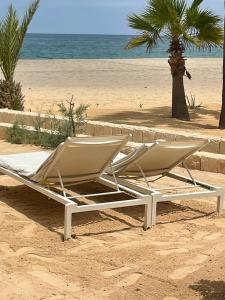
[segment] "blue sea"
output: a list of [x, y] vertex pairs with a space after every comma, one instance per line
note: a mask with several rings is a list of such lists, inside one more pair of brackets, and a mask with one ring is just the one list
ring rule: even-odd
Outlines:
[[[163, 58], [168, 57], [167, 50], [169, 45], [165, 42], [161, 42], [158, 46], [149, 53], [147, 53], [144, 47], [133, 49], [128, 51], [124, 49], [128, 42], [133, 36], [123, 35], [89, 35], [67, 34], [27, 34], [21, 55], [21, 59], [118, 59], [141, 58]], [[186, 55], [188, 57], [216, 57], [214, 58], [222, 57], [222, 49], [213, 49], [211, 52], [207, 51], [200, 51], [196, 49], [187, 50]]]

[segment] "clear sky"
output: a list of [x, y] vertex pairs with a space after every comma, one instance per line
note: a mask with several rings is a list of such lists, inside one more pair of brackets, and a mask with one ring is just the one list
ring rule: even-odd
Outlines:
[[[143, 10], [146, 4], [146, 0], [42, 0], [41, 5], [30, 27], [29, 32], [36, 33], [68, 33], [91, 34], [129, 34], [136, 33], [127, 27], [127, 15], [132, 12], [139, 12]], [[11, 2], [17, 8], [20, 13], [26, 9], [31, 0], [0, 0], [0, 18], [4, 15], [7, 9], [7, 7]], [[218, 14], [223, 15], [223, 0], [204, 0], [204, 6], [213, 10]], [[191, 2], [191, 0], [186, 1]]]

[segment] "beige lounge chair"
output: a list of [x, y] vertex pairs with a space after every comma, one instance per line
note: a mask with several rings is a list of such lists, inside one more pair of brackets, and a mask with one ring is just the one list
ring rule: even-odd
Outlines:
[[[0, 172], [13, 178], [54, 200], [59, 202], [65, 206], [65, 210], [64, 239], [69, 239], [71, 236], [71, 230], [72, 214], [80, 212], [99, 210], [110, 208], [124, 207], [129, 206], [144, 205], [147, 207], [151, 207], [151, 196], [133, 191], [128, 188], [120, 189], [118, 185], [100, 177], [104, 170], [112, 161], [128, 140], [128, 136], [111, 136], [109, 137], [68, 138], [65, 143], [59, 145], [57, 149], [51, 153], [41, 151], [39, 152], [5, 155], [0, 155]], [[65, 185], [73, 185], [92, 181], [96, 181], [114, 189], [115, 191], [97, 194], [83, 195], [72, 197]], [[111, 195], [116, 194], [124, 192], [135, 197], [135, 199], [131, 199], [120, 201], [79, 205], [75, 201], [80, 197], [94, 197], [100, 195]], [[148, 214], [150, 210], [146, 208], [145, 222], [149, 223], [150, 215]]]
[[[152, 204], [151, 213], [152, 219], [149, 225], [145, 223], [146, 229], [156, 224], [156, 211], [158, 202], [173, 201], [185, 199], [209, 197], [213, 196], [217, 197], [217, 209], [218, 213], [221, 213], [223, 209], [224, 197], [224, 189], [221, 187], [216, 187], [211, 185], [194, 179], [190, 171], [185, 164], [185, 159], [197, 151], [201, 150], [207, 143], [200, 141], [178, 142], [179, 141], [171, 142], [159, 141], [152, 144], [145, 144], [136, 149], [128, 155], [126, 155], [119, 153], [113, 162], [110, 169], [106, 169], [106, 174], [103, 176], [108, 180], [114, 180], [112, 175], [116, 176], [117, 182], [119, 186], [123, 186], [147, 195], [148, 194], [152, 196]], [[166, 176], [167, 176], [189, 184], [188, 186], [163, 188], [159, 189], [151, 187], [149, 178], [154, 177], [152, 182]], [[173, 168], [182, 163], [187, 170], [189, 177], [185, 177], [171, 172]], [[182, 190], [200, 187], [205, 191], [186, 192], [171, 194], [163, 194], [167, 190]], [[127, 180], [128, 178], [143, 177], [147, 186], [146, 188], [142, 187]]]

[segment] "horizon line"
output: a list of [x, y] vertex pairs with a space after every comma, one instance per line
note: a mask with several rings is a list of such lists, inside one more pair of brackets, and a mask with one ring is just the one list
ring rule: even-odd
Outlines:
[[53, 34], [58, 35], [95, 35], [110, 36], [137, 36], [134, 34], [118, 34], [114, 33], [116, 34], [111, 33], [107, 34], [108, 33], [54, 33], [48, 32], [50, 33], [36, 32], [29, 32], [26, 34], [43, 34], [48, 35], [52, 34], [53, 36]]

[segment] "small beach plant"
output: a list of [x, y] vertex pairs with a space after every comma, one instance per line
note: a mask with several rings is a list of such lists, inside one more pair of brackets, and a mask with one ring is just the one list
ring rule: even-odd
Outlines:
[[40, 0], [35, 0], [30, 6], [21, 22], [14, 7], [11, 5], [9, 6], [7, 15], [4, 19], [0, 21], [0, 67], [3, 74], [4, 79], [0, 81], [0, 108], [7, 108], [17, 110], [24, 110], [24, 97], [22, 91], [21, 84], [14, 81], [14, 75], [15, 71], [23, 44], [24, 40], [26, 34], [31, 21], [35, 13], [39, 6]]
[[74, 99], [73, 95], [70, 100], [67, 100], [67, 106], [62, 102], [58, 105], [60, 113], [70, 121], [66, 123], [68, 123], [69, 127], [67, 128], [68, 134], [68, 136], [76, 136], [77, 132], [82, 132], [83, 125], [86, 123], [87, 114], [86, 112], [89, 107], [88, 103], [87, 105], [81, 104], [77, 107], [76, 107]]
[[16, 120], [12, 127], [8, 128], [6, 138], [7, 141], [16, 144], [32, 144], [44, 147], [45, 148], [53, 148], [57, 147], [60, 143], [65, 141], [69, 137], [74, 137], [81, 133], [85, 132], [85, 126], [87, 122], [87, 110], [89, 106], [81, 104], [77, 106], [74, 104], [76, 104], [72, 97], [71, 99], [67, 101], [67, 104], [61, 103], [58, 105], [59, 111], [62, 115], [62, 118], [58, 118], [54, 113], [50, 112], [44, 117], [39, 114], [33, 121], [31, 128], [27, 127], [24, 123], [20, 118]]
[[168, 62], [170, 67], [172, 78], [172, 117], [183, 120], [189, 121], [190, 118], [185, 97], [184, 80], [184, 75], [191, 80], [191, 75], [187, 70], [185, 64], [185, 60], [184, 54], [187, 48], [197, 47], [199, 49], [211, 49], [222, 45], [223, 41], [223, 28], [221, 25], [221, 18], [208, 9], [203, 9], [200, 7], [204, 0], [193, 0], [189, 6], [186, 0], [148, 0], [148, 4], [146, 10], [140, 14], [131, 14], [128, 18], [129, 26], [134, 29], [140, 32], [139, 36], [132, 38], [125, 49], [129, 49], [144, 45], [147, 45], [147, 51], [151, 51], [161, 41], [169, 41], [169, 46], [168, 50], [169, 58]]
[[187, 105], [188, 103], [188, 108], [191, 110], [197, 110], [201, 108], [203, 108], [203, 107], [202, 103], [197, 103], [195, 95], [194, 96], [191, 92], [189, 97], [188, 95], [184, 96], [186, 97]]
[[139, 107], [142, 111], [144, 104], [144, 103], [139, 103]]

